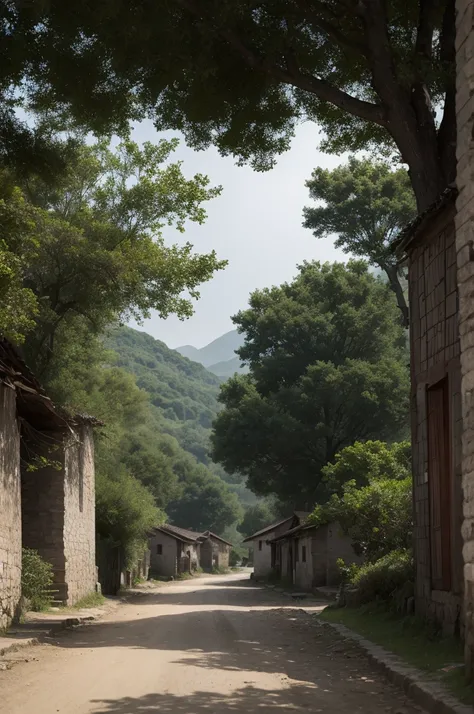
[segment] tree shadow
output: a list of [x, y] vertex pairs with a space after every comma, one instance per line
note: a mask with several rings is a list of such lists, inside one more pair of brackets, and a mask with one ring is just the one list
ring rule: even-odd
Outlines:
[[[247, 686], [235, 690], [229, 695], [222, 694], [210, 691], [200, 691], [187, 695], [175, 695], [167, 693], [152, 693], [137, 697], [124, 697], [119, 699], [96, 701], [92, 702], [91, 714], [138, 714], [144, 712], [157, 712], [164, 714], [234, 714], [258, 712], [260, 714], [281, 714], [282, 710], [295, 712], [314, 711], [314, 687], [296, 685], [279, 690], [271, 690]], [[324, 709], [328, 714], [332, 710]]]

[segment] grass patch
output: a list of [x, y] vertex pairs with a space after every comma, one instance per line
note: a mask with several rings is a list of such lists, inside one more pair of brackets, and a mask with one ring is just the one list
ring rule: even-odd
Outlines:
[[327, 607], [318, 617], [323, 621], [341, 624], [397, 655], [406, 662], [416, 667], [443, 684], [457, 697], [465, 703], [474, 704], [474, 685], [466, 682], [463, 668], [454, 668], [449, 671], [442, 671], [446, 668], [463, 663], [463, 644], [459, 639], [443, 636], [436, 628], [415, 616], [401, 617], [390, 611], [373, 605], [367, 605], [359, 608], [343, 608]]
[[73, 606], [69, 608], [65, 608], [63, 609], [71, 610], [84, 609], [98, 607], [102, 605], [106, 602], [106, 599], [101, 593], [93, 592], [81, 599]]

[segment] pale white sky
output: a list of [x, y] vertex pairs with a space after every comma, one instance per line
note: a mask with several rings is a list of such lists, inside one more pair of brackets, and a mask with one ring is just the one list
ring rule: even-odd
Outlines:
[[[165, 235], [170, 242], [190, 241], [198, 252], [208, 252], [214, 248], [219, 257], [230, 261], [227, 269], [216, 274], [212, 280], [201, 287], [201, 298], [196, 304], [194, 317], [183, 322], [173, 317], [163, 321], [155, 314], [141, 326], [133, 325], [174, 347], [190, 344], [200, 348], [234, 327], [230, 317], [247, 305], [249, 294], [255, 289], [282, 283], [291, 279], [297, 273], [296, 266], [305, 260], [318, 260], [323, 261], [346, 260], [347, 256], [333, 247], [332, 240], [316, 240], [309, 229], [302, 228], [302, 208], [309, 203], [306, 182], [315, 166], [332, 168], [343, 162], [346, 157], [329, 156], [321, 153], [316, 148], [319, 141], [318, 130], [316, 124], [308, 123], [299, 127], [290, 151], [280, 157], [277, 166], [269, 172], [259, 174], [248, 167], [238, 167], [232, 158], [222, 158], [214, 148], [199, 153], [186, 147], [183, 141], [174, 157], [183, 161], [183, 172], [187, 177], [199, 172], [209, 175], [212, 185], [223, 185], [222, 195], [208, 203], [208, 219], [203, 226], [189, 223], [183, 237], [176, 231], [168, 231]], [[144, 122], [135, 128], [133, 137], [137, 142], [156, 141], [160, 136], [151, 123]]]

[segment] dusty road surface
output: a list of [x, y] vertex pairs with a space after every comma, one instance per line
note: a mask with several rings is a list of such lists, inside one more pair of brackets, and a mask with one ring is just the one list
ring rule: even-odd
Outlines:
[[41, 645], [17, 654], [20, 661], [8, 671], [0, 671], [0, 711], [4, 714], [136, 714], [280, 714], [284, 711], [332, 714], [368, 713], [419, 714], [419, 710], [375, 672], [357, 648], [312, 622], [312, 616], [298, 611], [289, 599], [242, 580], [242, 574], [189, 581], [154, 589], [124, 605], [100, 622], [58, 636], [51, 645]]

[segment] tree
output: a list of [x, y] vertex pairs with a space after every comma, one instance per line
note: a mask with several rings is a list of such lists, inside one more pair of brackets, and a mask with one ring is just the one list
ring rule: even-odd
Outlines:
[[275, 515], [269, 505], [265, 502], [260, 502], [255, 505], [246, 508], [242, 522], [238, 525], [238, 530], [243, 536], [247, 537], [260, 530], [271, 523], [275, 520]]
[[198, 466], [183, 484], [183, 490], [179, 498], [168, 505], [167, 511], [171, 521], [182, 527], [198, 531], [210, 530], [218, 534], [222, 533], [224, 529], [242, 517], [242, 510], [237, 498], [222, 480], [211, 474], [202, 466]]
[[336, 264], [305, 263], [293, 283], [252, 293], [249, 309], [232, 318], [246, 338], [238, 356], [250, 367], [250, 374], [232, 378], [222, 386], [220, 400], [224, 407], [215, 420], [212, 440], [214, 460], [220, 462], [228, 472], [237, 471], [246, 476], [248, 485], [257, 495], [275, 494], [281, 501], [304, 508], [324, 493], [324, 484], [320, 486], [323, 466], [332, 461], [339, 450], [359, 440], [398, 438], [406, 433], [408, 410], [408, 362], [403, 331], [388, 287], [369, 273], [366, 263], [350, 262], [347, 266]]
[[327, 464], [322, 470], [327, 489], [331, 492], [340, 494], [346, 482], [353, 481], [359, 489], [372, 481], [383, 477], [395, 480], [401, 480], [411, 477], [411, 446], [409, 441], [397, 442], [389, 444], [381, 441], [368, 441], [363, 443], [357, 442], [350, 446], [346, 447], [336, 454], [334, 462]]
[[384, 144], [397, 149], [403, 162], [408, 165], [419, 211], [426, 209], [455, 177], [455, 0], [401, 2], [397, 0], [361, 0], [356, 4], [340, 0], [280, 0], [270, 3], [260, 0], [168, 0], [158, 3], [124, 0], [82, 0], [66, 7], [61, 1], [4, 4], [3, 25], [7, 38], [0, 80], [6, 105], [11, 85], [22, 88], [31, 107], [56, 111], [96, 130], [122, 130], [131, 117], [152, 116], [158, 129], [181, 129], [195, 149], [215, 143], [223, 154], [233, 153], [241, 162], [251, 159], [257, 168], [269, 168], [275, 154], [287, 149], [297, 121], [308, 119], [316, 122], [327, 132], [323, 147], [329, 151], [355, 150]]
[[[208, 188], [208, 178], [198, 174], [192, 179], [184, 179], [179, 163], [166, 163], [176, 147], [176, 142], [163, 140], [155, 146], [146, 143], [141, 150], [134, 142], [123, 142], [112, 152], [104, 142], [91, 147], [83, 146], [75, 163], [59, 184], [52, 186], [39, 180], [25, 182], [23, 195], [18, 198], [16, 188], [6, 200], [6, 222], [29, 220], [35, 248], [31, 253], [22, 252], [22, 283], [25, 288], [36, 296], [35, 329], [28, 334], [24, 353], [41, 376], [54, 352], [54, 342], [58, 326], [77, 314], [87, 321], [90, 331], [99, 333], [114, 320], [133, 317], [139, 320], [155, 310], [164, 318], [173, 312], [183, 319], [193, 313], [192, 300], [199, 297], [198, 286], [226, 264], [217, 260], [214, 252], [207, 255], [194, 254], [190, 244], [166, 246], [160, 233], [164, 224], [172, 225], [182, 232], [186, 219], [201, 223], [206, 218], [203, 203], [218, 195], [220, 188]], [[7, 248], [15, 254], [17, 242], [15, 231], [3, 234]], [[35, 204], [29, 208], [25, 198], [26, 193]], [[190, 297], [182, 297], [185, 289]]]
[[322, 238], [337, 234], [336, 246], [353, 255], [368, 259], [371, 264], [379, 267], [385, 272], [401, 313], [404, 326], [408, 328], [408, 308], [400, 278], [400, 271], [391, 244], [398, 234], [414, 216], [416, 211], [414, 196], [405, 170], [392, 171], [386, 163], [351, 157], [347, 165], [340, 166], [332, 171], [316, 168], [307, 184], [311, 199], [323, 203], [314, 207], [305, 207], [304, 212], [304, 226], [311, 229], [316, 238]]
[[362, 555], [372, 562], [396, 550], [408, 550], [411, 546], [413, 522], [412, 491], [412, 477], [399, 480], [382, 477], [375, 478], [367, 485], [359, 489], [354, 481], [344, 484], [342, 496], [333, 495], [327, 504], [317, 506], [307, 521], [315, 524], [337, 522], [345, 534], [351, 538], [355, 552]]

